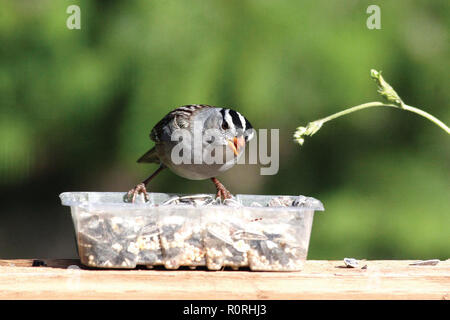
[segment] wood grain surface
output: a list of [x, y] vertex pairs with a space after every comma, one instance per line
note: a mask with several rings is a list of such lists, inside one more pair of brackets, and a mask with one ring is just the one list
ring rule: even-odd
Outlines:
[[221, 271], [193, 270], [136, 269], [132, 270], [109, 270], [89, 269], [80, 265], [78, 260], [42, 260], [46, 266], [33, 266], [33, 259], [25, 260], [0, 260], [0, 299], [228, 299], [450, 299], [450, 260], [442, 261], [434, 266], [412, 266], [408, 260], [396, 261], [360, 261], [360, 267], [367, 265], [367, 268], [345, 268], [343, 261], [307, 261], [302, 272], [261, 272], [225, 270]]

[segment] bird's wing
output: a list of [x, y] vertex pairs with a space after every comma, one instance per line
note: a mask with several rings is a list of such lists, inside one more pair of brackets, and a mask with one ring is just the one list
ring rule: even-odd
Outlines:
[[[169, 113], [161, 120], [157, 123], [151, 131], [150, 135], [150, 139], [156, 143], [160, 143], [164, 141], [171, 141], [171, 135], [173, 131], [177, 129], [188, 128], [190, 125], [190, 118], [194, 112], [206, 108], [212, 108], [211, 106], [205, 105], [186, 105], [177, 108]], [[142, 163], [160, 163], [155, 147], [154, 147], [139, 158], [137, 162]]]
[[177, 129], [187, 129], [190, 125], [190, 118], [196, 111], [207, 108], [212, 108], [211, 106], [205, 105], [186, 105], [177, 108], [166, 115], [163, 119], [158, 122], [152, 130], [150, 134], [150, 139], [155, 142], [166, 141], [170, 141], [172, 132]]

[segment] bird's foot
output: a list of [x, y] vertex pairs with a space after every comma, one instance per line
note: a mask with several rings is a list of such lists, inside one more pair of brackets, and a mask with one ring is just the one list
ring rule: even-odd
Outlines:
[[218, 189], [217, 191], [216, 198], [223, 198], [224, 200], [226, 199], [230, 199], [232, 198], [231, 194], [228, 190], [224, 188], [225, 189]]
[[227, 190], [223, 184], [219, 182], [216, 178], [211, 178], [211, 179], [215, 185], [217, 190], [216, 198], [230, 199], [232, 198], [232, 197], [231, 193]]
[[124, 197], [124, 201], [127, 202], [134, 203], [136, 199], [137, 195], [141, 194], [141, 192], [144, 196], [145, 202], [149, 201], [149, 197], [144, 183], [137, 184], [134, 188], [127, 192]]

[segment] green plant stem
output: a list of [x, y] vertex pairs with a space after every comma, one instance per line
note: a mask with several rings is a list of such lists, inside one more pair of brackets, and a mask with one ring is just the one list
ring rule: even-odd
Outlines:
[[374, 102], [370, 102], [355, 106], [336, 113], [324, 118], [308, 123], [306, 127], [299, 126], [294, 134], [294, 140], [301, 145], [303, 145], [306, 136], [313, 136], [323, 125], [323, 124], [329, 121], [353, 112], [373, 107], [390, 107], [409, 111], [417, 114], [429, 120], [440, 127], [448, 134], [450, 134], [450, 128], [438, 119], [430, 114], [420, 109], [405, 104], [394, 89], [385, 81], [380, 72], [373, 69], [370, 70], [371, 78], [374, 79], [378, 87], [378, 93], [382, 95], [390, 103]]
[[327, 117], [313, 122], [319, 122], [324, 123], [334, 119], [356, 111], [368, 108], [375, 107], [389, 107], [406, 110], [415, 113], [424, 117], [431, 121], [440, 127], [450, 135], [450, 128], [438, 119], [430, 114], [424, 111], [414, 107], [404, 104], [401, 106], [393, 104], [385, 104], [381, 102], [371, 102], [352, 107], [345, 110], [338, 112]]
[[404, 104], [401, 108], [420, 115], [426, 118], [434, 123], [440, 127], [449, 134], [450, 134], [450, 130], [448, 126], [447, 126], [441, 121], [435, 117], [428, 113], [420, 109]]

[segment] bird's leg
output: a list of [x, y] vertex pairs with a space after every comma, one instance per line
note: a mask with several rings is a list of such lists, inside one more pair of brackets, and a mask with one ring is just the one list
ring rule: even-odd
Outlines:
[[225, 187], [222, 183], [220, 183], [218, 179], [214, 177], [212, 178], [211, 179], [214, 184], [215, 184], [217, 191], [216, 197], [222, 198], [223, 196], [223, 199], [228, 199], [232, 198], [231, 194]]
[[125, 201], [128, 202], [134, 203], [135, 199], [138, 194], [143, 193], [146, 201], [149, 201], [148, 194], [147, 195], [146, 185], [158, 174], [165, 168], [162, 164], [156, 171], [141, 183], [137, 185], [127, 193], [125, 197]]
[[146, 188], [144, 183], [140, 183], [135, 186], [135, 187], [128, 191], [125, 197], [125, 202], [129, 202], [134, 203], [135, 200], [137, 195], [141, 193], [145, 194], [144, 195], [145, 201], [149, 201], [149, 200]]

